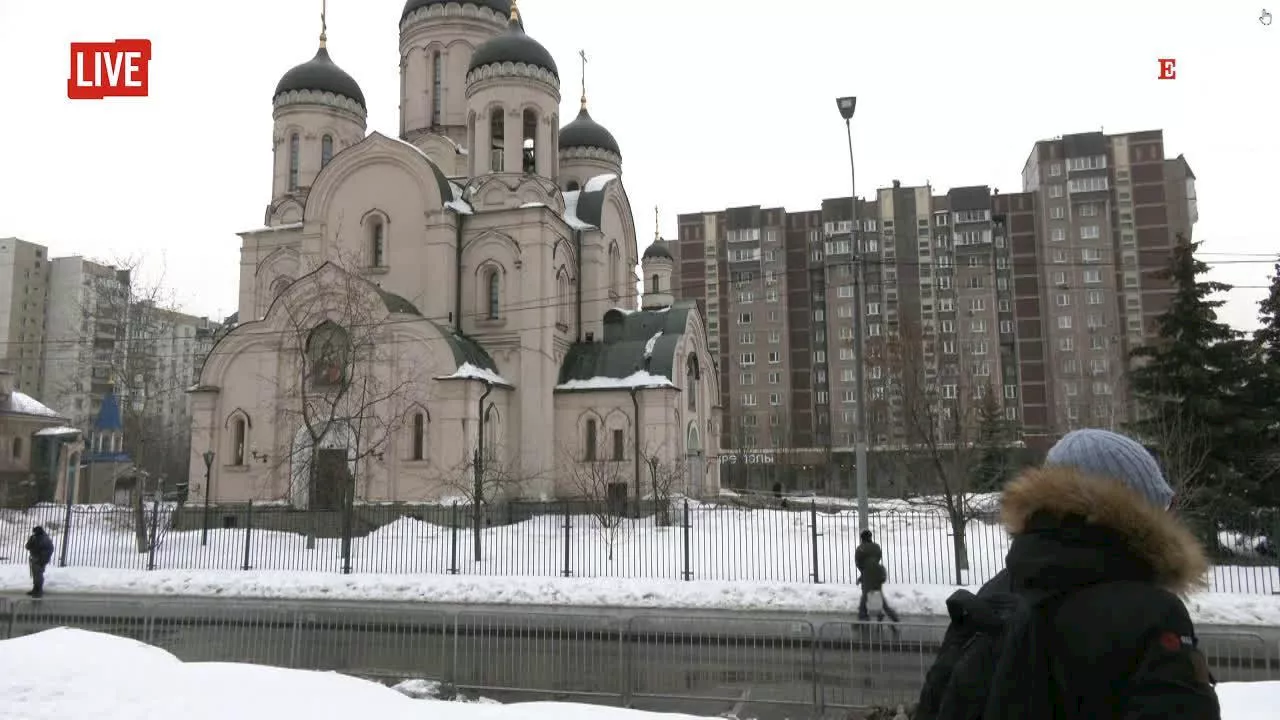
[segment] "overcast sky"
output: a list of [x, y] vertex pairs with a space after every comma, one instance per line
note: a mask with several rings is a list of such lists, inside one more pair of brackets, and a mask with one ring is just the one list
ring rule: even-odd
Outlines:
[[[849, 93], [859, 96], [855, 143], [860, 196], [897, 179], [908, 185], [930, 182], [939, 193], [955, 185], [989, 184], [1007, 192], [1020, 190], [1020, 172], [1035, 140], [1073, 132], [1164, 129], [1168, 155], [1185, 154], [1198, 178], [1201, 218], [1196, 230], [1216, 279], [1248, 287], [1231, 292], [1226, 317], [1236, 326], [1251, 327], [1272, 265], [1256, 254], [1280, 252], [1274, 220], [1280, 147], [1275, 76], [1280, 70], [1280, 27], [1260, 25], [1260, 4], [1243, 0], [1075, 0], [1068, 2], [973, 0], [800, 0], [726, 3], [695, 0], [520, 0], [527, 31], [554, 53], [562, 76], [563, 118], [577, 112], [580, 47], [588, 53], [588, 91], [592, 115], [618, 137], [642, 248], [651, 239], [653, 206], [661, 206], [663, 233], [674, 236], [676, 214], [750, 204], [812, 210], [824, 197], [848, 196], [849, 176], [844, 131], [833, 98]], [[235, 310], [239, 255], [235, 232], [261, 226], [270, 188], [272, 90], [285, 70], [312, 57], [318, 41], [320, 0], [220, 0], [211, 4], [164, 0], [0, 0], [0, 233], [48, 245], [55, 255], [80, 254], [100, 258], [141, 257], [151, 283], [161, 275], [189, 312], [221, 317]], [[404, 0], [328, 0], [331, 57], [361, 84], [370, 106], [369, 129], [395, 136], [398, 128], [398, 22]], [[153, 40], [150, 98], [100, 101], [67, 101], [68, 42], [136, 37]], [[1177, 57], [1177, 81], [1156, 81], [1158, 57]]]

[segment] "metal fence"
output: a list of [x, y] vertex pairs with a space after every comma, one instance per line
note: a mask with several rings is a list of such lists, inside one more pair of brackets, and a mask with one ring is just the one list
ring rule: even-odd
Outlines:
[[[201, 604], [200, 600], [70, 601], [59, 609], [60, 598], [37, 602], [0, 603], [0, 637], [14, 637], [56, 627], [75, 627], [136, 639], [164, 649], [186, 662], [243, 662], [311, 670], [337, 671], [383, 681], [426, 679], [442, 682], [465, 694], [504, 702], [551, 698], [702, 716], [720, 715], [765, 720], [804, 717], [849, 717], [852, 711], [914, 703], [945, 628], [937, 625], [884, 625], [792, 618], [752, 618], [728, 614], [611, 616], [577, 609], [564, 613], [445, 612], [416, 606], [222, 602]], [[1276, 647], [1257, 633], [1204, 633], [1200, 643], [1219, 682], [1280, 679]]]
[[[198, 508], [155, 505], [142, 510], [108, 506], [52, 506], [0, 511], [0, 562], [25, 563], [23, 544], [33, 524], [42, 524], [57, 543], [59, 565], [104, 568], [150, 569], [287, 570], [357, 573], [650, 578], [801, 583], [855, 583], [858, 574], [852, 562], [858, 539], [858, 515], [849, 509], [796, 501], [784, 507], [751, 508], [684, 501], [616, 515], [571, 503], [510, 504], [483, 509], [479, 519], [479, 556], [475, 550], [476, 521], [469, 506], [358, 505], [348, 512], [299, 511], [288, 507], [251, 505]], [[883, 549], [890, 584], [977, 584], [991, 578], [1002, 566], [1010, 540], [993, 513], [969, 520], [960, 544], [943, 512], [881, 508], [871, 516], [871, 528]], [[1202, 534], [1212, 536], [1217, 558], [1209, 579], [1212, 591], [1269, 594], [1280, 592], [1280, 566], [1268, 538], [1280, 535], [1271, 528], [1227, 532], [1219, 526]], [[958, 571], [957, 556], [968, 562]]]

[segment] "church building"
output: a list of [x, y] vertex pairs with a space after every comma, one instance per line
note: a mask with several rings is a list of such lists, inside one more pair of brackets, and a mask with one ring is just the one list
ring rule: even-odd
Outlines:
[[[360, 501], [424, 502], [432, 500], [650, 495], [663, 475], [667, 492], [700, 496], [718, 493], [719, 380], [697, 304], [672, 299], [674, 263], [669, 245], [658, 236], [640, 257], [633, 213], [624, 187], [620, 144], [587, 111], [585, 79], [577, 117], [561, 126], [561, 76], [551, 53], [527, 33], [515, 0], [407, 0], [400, 21], [400, 128], [397, 138], [366, 130], [366, 100], [358, 83], [331, 59], [323, 28], [315, 57], [283, 74], [273, 94], [272, 190], [263, 228], [242, 232], [238, 313], [210, 353], [193, 393], [191, 499], [218, 502], [272, 501], [319, 509], [336, 507], [350, 487]], [[643, 268], [643, 302], [637, 294], [636, 266]]]

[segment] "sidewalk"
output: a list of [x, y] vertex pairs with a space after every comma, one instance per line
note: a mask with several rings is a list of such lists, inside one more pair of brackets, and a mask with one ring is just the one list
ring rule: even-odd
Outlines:
[[[848, 615], [856, 611], [858, 592], [855, 586], [836, 584], [801, 584], [601, 578], [517, 577], [466, 575], [394, 575], [315, 573], [270, 571], [160, 570], [153, 571], [50, 567], [45, 588], [50, 596], [64, 593], [137, 596], [200, 597], [419, 603], [467, 606], [500, 606], [707, 610], [751, 612]], [[1193, 596], [1187, 602], [1193, 619], [1198, 625], [1280, 627], [1280, 596], [1207, 593]], [[945, 585], [887, 585], [887, 600], [904, 617], [945, 617], [945, 599], [958, 588]], [[0, 566], [0, 593], [20, 595], [30, 588], [26, 566]]]

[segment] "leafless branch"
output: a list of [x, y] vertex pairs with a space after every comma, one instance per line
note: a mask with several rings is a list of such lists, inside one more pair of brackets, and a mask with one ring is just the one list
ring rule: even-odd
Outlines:
[[625, 520], [630, 462], [603, 459], [603, 453], [597, 453], [595, 458], [584, 458], [578, 448], [566, 448], [563, 453], [565, 459], [561, 464], [567, 471], [569, 485], [575, 495], [586, 503], [588, 514], [606, 547], [607, 558], [611, 562], [617, 542], [629, 526]]

